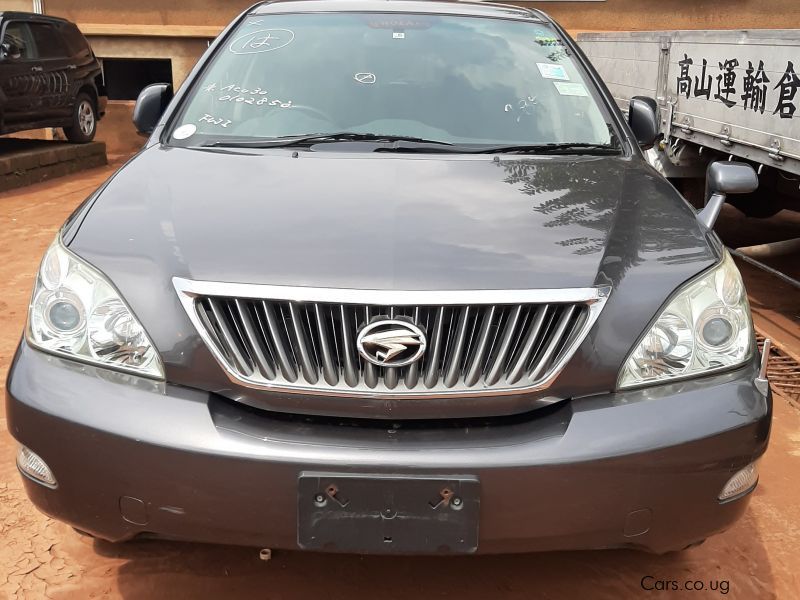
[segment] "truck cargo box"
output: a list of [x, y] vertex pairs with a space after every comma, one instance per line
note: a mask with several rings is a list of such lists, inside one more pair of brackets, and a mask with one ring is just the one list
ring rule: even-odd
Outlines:
[[626, 110], [631, 96], [644, 95], [656, 98], [661, 106], [665, 144], [667, 149], [678, 139], [795, 174], [800, 174], [800, 49], [800, 30], [749, 30], [745, 31], [670, 31], [587, 33], [578, 35], [578, 42], [607, 84], [621, 109]]

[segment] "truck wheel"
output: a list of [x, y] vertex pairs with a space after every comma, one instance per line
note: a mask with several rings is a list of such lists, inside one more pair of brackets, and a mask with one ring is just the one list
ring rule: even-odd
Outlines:
[[97, 122], [97, 111], [94, 102], [88, 94], [84, 93], [80, 93], [77, 97], [73, 111], [72, 126], [63, 129], [68, 140], [75, 143], [86, 143], [93, 140], [96, 132]]

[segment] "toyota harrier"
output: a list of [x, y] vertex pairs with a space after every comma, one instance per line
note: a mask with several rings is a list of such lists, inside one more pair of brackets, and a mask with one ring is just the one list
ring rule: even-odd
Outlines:
[[165, 83], [143, 89], [134, 112], [134, 123], [149, 136], [146, 146], [70, 216], [43, 258], [30, 303], [28, 323], [7, 380], [7, 414], [28, 496], [42, 511], [95, 536], [116, 542], [144, 536], [279, 548], [372, 553], [461, 553], [628, 547], [660, 552], [682, 549], [730, 526], [745, 509], [770, 432], [771, 405], [741, 275], [711, 227], [727, 194], [753, 190], [758, 180], [747, 164], [710, 164], [707, 206], [698, 213], [643, 158], [657, 139], [659, 106], [651, 98], [634, 98], [623, 115], [578, 48], [560, 27], [539, 11], [481, 3], [393, 1], [292, 0], [259, 4], [243, 13], [215, 40], [175, 96]]

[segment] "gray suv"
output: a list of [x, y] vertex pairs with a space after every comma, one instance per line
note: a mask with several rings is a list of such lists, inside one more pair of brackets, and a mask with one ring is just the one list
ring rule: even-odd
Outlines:
[[758, 181], [749, 165], [717, 162], [709, 168], [707, 207], [698, 214], [644, 159], [642, 151], [657, 142], [658, 105], [649, 98], [634, 98], [625, 119], [593, 69], [563, 30], [539, 11], [484, 3], [291, 0], [257, 5], [238, 17], [213, 43], [174, 98], [168, 85], [149, 86], [139, 97], [133, 120], [149, 138], [143, 150], [76, 209], [45, 254], [35, 285], [26, 332], [14, 359], [7, 386], [8, 429], [19, 442], [18, 463], [29, 497], [41, 510], [95, 536], [116, 542], [143, 536], [281, 548], [347, 552], [432, 554], [626, 547], [662, 552], [684, 548], [730, 526], [745, 509], [770, 432], [771, 396], [763, 375], [742, 278], [711, 227], [727, 193], [751, 191]]

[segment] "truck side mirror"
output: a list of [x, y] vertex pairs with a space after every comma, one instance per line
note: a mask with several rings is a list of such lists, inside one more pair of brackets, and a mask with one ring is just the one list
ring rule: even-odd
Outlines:
[[644, 150], [648, 150], [654, 146], [660, 132], [660, 125], [658, 104], [653, 98], [641, 96], [637, 96], [630, 99], [629, 106], [628, 121], [640, 147]]
[[150, 135], [155, 128], [168, 104], [171, 100], [173, 96], [172, 85], [164, 83], [150, 84], [140, 92], [135, 103], [132, 120], [139, 134], [145, 136]]
[[758, 177], [753, 167], [746, 163], [738, 162], [715, 162], [708, 166], [706, 181], [706, 205], [697, 215], [698, 221], [708, 229], [712, 228], [726, 199], [728, 194], [740, 194], [753, 192], [757, 189], [759, 184]]

